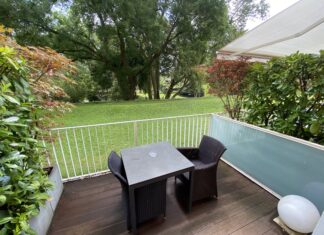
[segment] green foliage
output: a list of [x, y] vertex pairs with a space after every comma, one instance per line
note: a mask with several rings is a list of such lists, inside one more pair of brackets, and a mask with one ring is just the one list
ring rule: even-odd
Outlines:
[[269, 5], [266, 0], [226, 0], [227, 4], [229, 8], [229, 20], [230, 22], [237, 30], [242, 31], [244, 30], [248, 20], [256, 18], [259, 18], [264, 19], [267, 15], [269, 7]]
[[165, 0], [140, 0], [136, 1], [122, 0], [108, 0], [104, 1], [86, 0], [59, 1], [47, 0], [1, 0], [0, 5], [0, 15], [4, 16], [2, 20], [3, 24], [14, 29], [16, 38], [21, 44], [48, 46], [76, 60], [96, 64], [91, 69], [93, 76], [103, 89], [109, 88], [113, 80], [117, 80], [118, 92], [123, 99], [127, 100], [136, 98], [136, 90], [137, 86], [149, 94], [149, 97], [159, 99], [160, 73], [165, 76], [169, 76], [173, 81], [169, 86], [168, 98], [176, 86], [192, 86], [197, 76], [192, 74], [192, 67], [204, 63], [213, 56], [217, 50], [242, 33], [248, 19], [266, 16], [268, 6], [264, 0], [179, 0], [175, 1]]
[[[117, 78], [120, 95], [125, 99], [133, 99], [137, 97], [135, 91], [140, 78], [146, 78], [146, 83], [152, 81], [154, 91], [158, 93], [160, 62], [162, 55], [172, 57], [177, 51], [173, 47], [184, 44], [202, 48], [202, 54], [209, 48], [207, 42], [217, 35], [223, 35], [227, 24], [226, 11], [226, 3], [222, 0], [208, 1], [210, 0], [163, 1], [143, 0], [139, 1], [119, 0], [99, 1], [89, 0], [60, 1], [16, 0], [0, 2], [0, 14], [10, 16], [4, 20], [4, 24], [17, 30], [16, 37], [19, 42], [30, 44], [45, 44], [79, 61], [87, 60], [98, 64], [94, 69], [104, 73], [108, 71], [114, 73], [114, 76], [106, 76], [107, 79]], [[147, 79], [150, 70], [154, 70], [157, 75], [152, 79]]]
[[69, 76], [74, 82], [72, 84], [70, 81], [66, 82], [63, 82], [61, 85], [69, 97], [69, 101], [76, 103], [84, 101], [84, 99], [87, 99], [91, 101], [99, 100], [99, 94], [98, 92], [100, 89], [99, 85], [92, 79], [91, 74], [87, 66], [84, 65], [80, 63], [78, 63], [76, 67], [76, 73], [74, 73]]
[[265, 64], [258, 63], [254, 64], [248, 76], [249, 86], [246, 95], [245, 106], [247, 110], [247, 121], [251, 123], [269, 128], [286, 134], [320, 143], [324, 143], [324, 56], [322, 52], [320, 56], [314, 55], [296, 53], [286, 57], [273, 59]]
[[41, 150], [36, 139], [39, 131], [36, 125], [34, 114], [36, 107], [32, 97], [30, 87], [26, 79], [26, 72], [23, 59], [17, 60], [14, 52], [11, 48], [5, 47], [0, 47], [0, 151], [0, 234], [32, 234], [34, 233], [29, 226], [29, 219], [38, 214], [40, 205], [44, 204], [48, 197], [46, 192], [50, 185], [48, 178], [41, 168]]

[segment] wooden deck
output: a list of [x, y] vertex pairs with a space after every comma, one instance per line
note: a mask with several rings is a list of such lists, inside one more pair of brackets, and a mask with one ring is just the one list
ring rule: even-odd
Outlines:
[[[270, 194], [221, 161], [218, 170], [218, 186], [219, 194], [218, 199], [214, 199], [194, 204], [191, 214], [186, 214], [179, 205], [174, 195], [174, 180], [169, 178], [167, 192], [167, 215], [165, 220], [162, 218], [147, 222], [139, 227], [139, 234], [171, 234], [175, 235], [182, 234], [196, 235], [223, 234], [247, 235], [260, 234], [283, 234], [280, 228], [271, 220], [277, 216], [276, 207], [278, 200]], [[56, 211], [48, 234], [53, 235], [60, 235], [71, 234], [76, 235], [89, 234], [100, 235], [129, 234], [126, 228], [126, 222], [121, 202], [121, 188], [119, 183], [112, 174], [73, 182], [66, 183], [63, 194]]]

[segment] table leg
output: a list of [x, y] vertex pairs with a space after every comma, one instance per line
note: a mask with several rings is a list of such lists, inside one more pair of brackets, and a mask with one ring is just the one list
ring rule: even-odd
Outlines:
[[190, 213], [192, 208], [192, 199], [193, 187], [194, 175], [193, 171], [190, 171], [189, 174], [189, 185], [190, 183], [189, 192], [188, 208], [188, 212]]
[[135, 205], [135, 197], [134, 188], [130, 187], [129, 190], [129, 202], [130, 218], [130, 222], [131, 226], [132, 234], [136, 234], [137, 232], [136, 216]]

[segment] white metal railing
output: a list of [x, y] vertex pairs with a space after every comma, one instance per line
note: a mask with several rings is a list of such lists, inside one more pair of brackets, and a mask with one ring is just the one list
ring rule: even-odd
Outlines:
[[73, 180], [95, 175], [109, 172], [107, 166], [107, 158], [111, 150], [118, 152], [123, 148], [163, 141], [167, 141], [173, 145], [179, 147], [187, 146], [190, 147], [198, 146], [202, 135], [209, 133], [210, 129], [211, 114], [198, 114], [191, 115], [139, 120], [88, 125], [68, 127], [54, 128], [49, 131], [49, 141], [42, 141], [47, 150], [48, 159], [46, 164], [51, 165], [53, 161], [58, 165], [61, 176], [64, 181]]

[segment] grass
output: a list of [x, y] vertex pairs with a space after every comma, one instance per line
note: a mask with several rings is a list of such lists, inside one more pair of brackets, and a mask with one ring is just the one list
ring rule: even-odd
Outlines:
[[77, 104], [71, 113], [67, 113], [62, 117], [56, 120], [59, 124], [59, 126], [72, 126], [93, 124], [133, 120], [164, 117], [185, 115], [205, 113], [218, 112], [223, 111], [223, 106], [219, 98], [213, 97], [205, 97], [203, 98], [194, 98], [170, 100], [155, 100], [151, 101], [149, 100], [127, 101], [113, 102], [99, 103]]
[[[52, 163], [56, 156], [63, 178], [65, 178], [92, 173], [107, 169], [107, 157], [111, 150], [119, 152], [121, 149], [138, 145], [162, 141], [167, 141], [176, 146], [196, 146], [199, 142], [202, 135], [207, 133], [210, 119], [208, 115], [198, 116], [182, 118], [153, 121], [134, 122], [93, 127], [87, 127], [55, 131], [52, 131], [52, 135], [56, 141], [53, 144], [47, 143], [47, 149], [49, 150]], [[219, 99], [212, 97], [196, 98], [172, 100], [148, 101], [148, 100], [124, 102], [93, 103], [76, 105], [72, 112], [65, 115], [56, 121], [61, 122], [61, 126], [73, 126], [134, 120], [175, 116], [216, 112], [220, 112], [224, 109]]]

